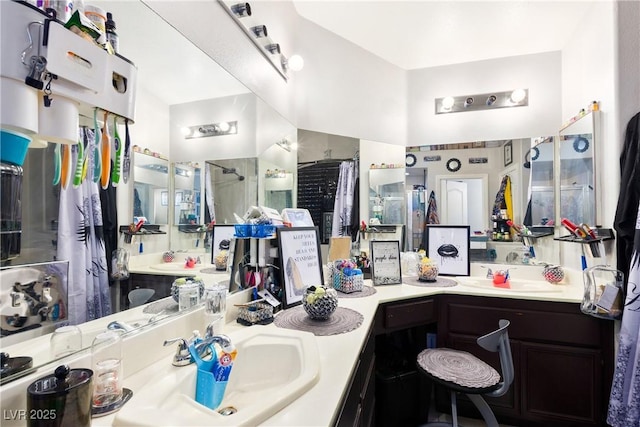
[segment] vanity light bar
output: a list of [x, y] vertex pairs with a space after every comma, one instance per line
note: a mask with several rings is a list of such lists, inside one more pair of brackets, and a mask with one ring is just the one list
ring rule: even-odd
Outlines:
[[237, 134], [238, 132], [238, 121], [232, 121], [230, 122], [224, 122], [185, 127], [185, 138], [188, 139], [217, 136]]
[[528, 105], [528, 89], [514, 89], [516, 90], [471, 95], [437, 98], [435, 100], [435, 109], [436, 114], [443, 114], [455, 112], [474, 111], [502, 108], [519, 107]]

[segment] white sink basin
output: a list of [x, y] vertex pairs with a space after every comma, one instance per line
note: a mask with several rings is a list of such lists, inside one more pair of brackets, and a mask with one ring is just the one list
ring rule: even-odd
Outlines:
[[539, 281], [518, 279], [509, 279], [509, 286], [495, 285], [492, 279], [472, 277], [457, 277], [456, 279], [461, 285], [466, 286], [485, 289], [492, 289], [509, 292], [563, 292], [563, 285], [553, 285], [543, 281]]
[[172, 262], [170, 263], [162, 263], [148, 266], [150, 268], [155, 270], [164, 271], [177, 272], [190, 273], [188, 272], [197, 273], [201, 269], [213, 266], [210, 264], [197, 264], [192, 268], [186, 267], [185, 262]]
[[[259, 326], [254, 326], [229, 335], [237, 350], [237, 354], [222, 403], [215, 411], [198, 403], [194, 400], [197, 369], [195, 363], [185, 367], [173, 367], [170, 359], [156, 362], [157, 369], [146, 369], [152, 376], [140, 390], [133, 390], [133, 397], [116, 415], [113, 425], [128, 426], [199, 426], [206, 425], [239, 426], [260, 424], [309, 390], [319, 380], [319, 362], [317, 345], [314, 336], [310, 333], [284, 329], [270, 330], [256, 334]], [[238, 412], [225, 416], [217, 412], [232, 407]]]

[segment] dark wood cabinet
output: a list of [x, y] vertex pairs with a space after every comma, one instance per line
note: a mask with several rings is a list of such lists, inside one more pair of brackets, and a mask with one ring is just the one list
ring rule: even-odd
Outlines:
[[[477, 337], [496, 328], [499, 319], [507, 319], [511, 321], [509, 332], [514, 360], [515, 380], [508, 394], [498, 399], [487, 399], [498, 419], [504, 423], [521, 426], [606, 426], [605, 420], [614, 362], [614, 333], [612, 321], [593, 318], [581, 313], [577, 303], [545, 302], [513, 299], [446, 295], [439, 298], [438, 338], [439, 345], [471, 352], [499, 370], [498, 356], [480, 348], [475, 341]], [[460, 410], [462, 415], [475, 416], [475, 410], [462, 400]]]
[[362, 348], [356, 367], [354, 375], [352, 376], [337, 420], [334, 426], [341, 427], [365, 427], [372, 426], [374, 422], [375, 394], [375, 340], [371, 329]]

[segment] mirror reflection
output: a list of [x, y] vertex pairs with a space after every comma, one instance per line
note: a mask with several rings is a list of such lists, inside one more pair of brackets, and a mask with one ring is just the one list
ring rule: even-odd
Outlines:
[[560, 131], [559, 145], [560, 161], [559, 183], [560, 199], [560, 218], [567, 218], [577, 224], [585, 223], [591, 225], [597, 224], [596, 205], [597, 186], [596, 185], [594, 159], [595, 147], [596, 123], [598, 111], [587, 113], [582, 117], [567, 126]]
[[[141, 152], [134, 152], [133, 161], [133, 178], [134, 182], [133, 191], [133, 217], [146, 217], [146, 222], [153, 224], [168, 224], [169, 204], [169, 167], [168, 160]], [[179, 205], [179, 201], [177, 197], [171, 201], [171, 206]]]
[[[507, 224], [508, 219], [518, 226], [524, 224], [528, 227], [552, 226], [554, 222], [554, 185], [553, 175], [554, 141], [552, 137], [539, 137], [508, 140], [471, 142], [407, 148], [407, 179], [409, 211], [408, 226], [412, 249], [417, 249], [422, 242], [425, 224], [470, 224], [472, 261], [522, 264], [525, 248], [516, 229]], [[557, 243], [550, 237], [535, 242], [542, 248], [536, 251], [539, 259], [548, 262], [558, 262]]]
[[[175, 204], [174, 209], [174, 224], [180, 226], [197, 226], [201, 225], [203, 220], [201, 216], [201, 169], [198, 163], [184, 162], [180, 162], [173, 165], [174, 195]], [[179, 231], [185, 231], [194, 227], [179, 227]]]
[[403, 224], [405, 216], [405, 172], [404, 168], [379, 168], [369, 170], [369, 218], [373, 218], [380, 224]]

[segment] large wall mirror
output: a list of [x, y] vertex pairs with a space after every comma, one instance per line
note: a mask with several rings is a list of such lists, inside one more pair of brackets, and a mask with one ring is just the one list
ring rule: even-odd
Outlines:
[[558, 147], [560, 164], [558, 177], [559, 205], [559, 218], [567, 218], [576, 224], [601, 225], [597, 210], [598, 202], [598, 185], [597, 181], [595, 155], [598, 143], [597, 139], [599, 118], [599, 111], [586, 113], [560, 130], [559, 143]]
[[[132, 154], [132, 177], [128, 185], [122, 185], [117, 191], [131, 193], [126, 198], [129, 205], [126, 216], [119, 218], [119, 224], [128, 224], [133, 220], [127, 217], [138, 209], [152, 223], [169, 225], [170, 248], [194, 250], [194, 236], [177, 231], [183, 220], [204, 224], [204, 172], [206, 159], [215, 162], [238, 158], [242, 156], [226, 152], [229, 146], [236, 147], [255, 163], [263, 154], [269, 158], [296, 155], [295, 149], [288, 152], [275, 145], [285, 139], [295, 144], [297, 134], [295, 128], [273, 110], [141, 1], [97, 1], [92, 3], [113, 14], [120, 40], [120, 54], [132, 60], [138, 68], [136, 114], [136, 123], [131, 126], [132, 143], [144, 147], [152, 145], [148, 142], [151, 138], [170, 139], [170, 149], [158, 148], [169, 160], [138, 153]], [[173, 114], [174, 106], [201, 101], [212, 101], [223, 98], [227, 103], [220, 108], [230, 112], [230, 105], [245, 105], [238, 101], [243, 98], [252, 98], [255, 106], [252, 116], [240, 124], [242, 131], [252, 130], [246, 137], [255, 143], [252, 149], [245, 149], [241, 144], [221, 142], [219, 137], [185, 141], [180, 128], [161, 132], [157, 129], [168, 129], [166, 117]], [[47, 202], [33, 202], [30, 206], [43, 206], [47, 212], [33, 209], [25, 214], [25, 222], [33, 215], [36, 224], [46, 224], [46, 228], [28, 241], [39, 250], [26, 249], [20, 262], [36, 262], [49, 261], [55, 252], [56, 211], [58, 192], [55, 187], [43, 188], [42, 182], [51, 182], [53, 167], [53, 145], [46, 149], [37, 151], [37, 156], [29, 160], [35, 178], [28, 184], [35, 195], [44, 200], [42, 193], [46, 194]], [[231, 163], [232, 167], [247, 178], [241, 182], [236, 177], [233, 186], [253, 183], [257, 194], [258, 167], [253, 166], [241, 171], [241, 166]], [[296, 169], [294, 164], [274, 162], [268, 167], [293, 173], [294, 186]], [[199, 164], [202, 187], [198, 191], [197, 182], [198, 167], [193, 169], [194, 182], [186, 174], [195, 163]], [[277, 193], [278, 200], [288, 203], [289, 195]], [[240, 215], [246, 211], [245, 205], [237, 207]], [[133, 188], [137, 190], [140, 203], [135, 200]], [[167, 316], [156, 316], [153, 321], [161, 321]], [[211, 118], [196, 124], [211, 123]], [[295, 206], [295, 189], [291, 202]], [[262, 201], [264, 193], [254, 199]], [[274, 147], [275, 155], [271, 155], [270, 147]], [[43, 181], [42, 170], [48, 172]], [[29, 356], [28, 352], [21, 352], [20, 356]], [[169, 170], [171, 163], [175, 163], [173, 171]], [[151, 174], [156, 174], [157, 179], [151, 180]], [[30, 230], [25, 233], [29, 236], [35, 234]], [[187, 242], [182, 248], [181, 237]], [[123, 313], [121, 319], [126, 320], [127, 313]], [[37, 359], [39, 364], [49, 361]], [[90, 339], [83, 347], [92, 344]], [[205, 250], [201, 243], [198, 250]]]
[[[471, 142], [415, 147], [408, 147], [406, 160], [408, 205], [407, 226], [411, 249], [417, 249], [423, 241], [423, 231], [426, 223], [437, 221], [442, 224], [469, 224], [475, 261], [522, 264], [523, 244], [494, 236], [494, 209], [501, 199], [508, 178], [510, 193], [511, 220], [516, 224], [524, 224], [528, 227], [554, 227], [554, 182], [553, 177], [554, 137], [533, 137], [508, 140]], [[539, 260], [552, 263], [558, 261], [557, 243], [550, 236], [538, 241], [544, 249], [537, 252]]]

